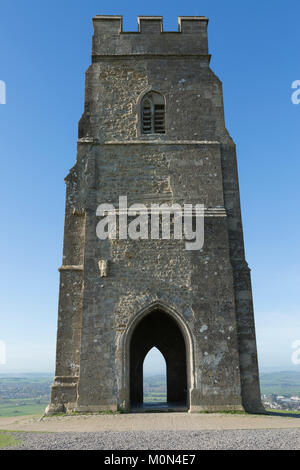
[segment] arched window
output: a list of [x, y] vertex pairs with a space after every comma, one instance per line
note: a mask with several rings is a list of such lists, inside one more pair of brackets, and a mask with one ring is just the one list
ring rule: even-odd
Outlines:
[[141, 128], [143, 134], [165, 134], [165, 104], [163, 96], [156, 92], [149, 92], [143, 97], [141, 105]]

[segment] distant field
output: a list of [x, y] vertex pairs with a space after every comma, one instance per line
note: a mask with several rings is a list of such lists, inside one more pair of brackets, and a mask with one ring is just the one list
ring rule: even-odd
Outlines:
[[49, 399], [39, 400], [39, 404], [33, 399], [29, 399], [20, 401], [20, 400], [11, 399], [4, 401], [0, 400], [0, 417], [24, 416], [27, 415], [41, 414], [42, 415], [46, 407], [49, 403]]
[[34, 414], [42, 414], [49, 403], [50, 395], [50, 386], [54, 378], [48, 374], [25, 374], [21, 376], [15, 376], [11, 374], [0, 374], [0, 417], [22, 416]]
[[260, 374], [261, 390], [261, 394], [272, 394], [281, 395], [285, 396], [290, 397], [294, 395], [300, 396], [300, 372], [289, 371], [285, 372], [265, 373]]
[[151, 377], [144, 377], [144, 403], [162, 402], [166, 402], [167, 400], [166, 385], [166, 381], [164, 376], [155, 376]]

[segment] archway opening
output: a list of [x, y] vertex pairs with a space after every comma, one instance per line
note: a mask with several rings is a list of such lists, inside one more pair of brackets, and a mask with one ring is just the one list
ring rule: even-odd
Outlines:
[[167, 394], [166, 371], [166, 362], [163, 356], [159, 350], [154, 346], [147, 354], [144, 360], [143, 369], [143, 404], [167, 404]]
[[144, 360], [148, 352], [154, 347], [158, 349], [165, 358], [166, 366], [167, 398], [167, 404], [174, 406], [187, 406], [187, 374], [186, 351], [184, 338], [178, 323], [171, 316], [160, 309], [155, 309], [145, 316], [136, 326], [131, 338], [130, 349], [130, 399], [131, 407], [138, 407], [143, 406], [143, 368]]

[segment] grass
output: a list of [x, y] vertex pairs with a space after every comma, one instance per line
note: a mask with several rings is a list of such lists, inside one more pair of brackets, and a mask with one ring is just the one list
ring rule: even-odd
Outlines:
[[273, 409], [271, 409], [273, 408], [269, 409], [270, 408], [266, 409], [266, 413], [270, 413], [274, 414], [278, 413], [279, 414], [285, 414], [300, 415], [300, 411], [292, 410]]
[[12, 436], [8, 433], [4, 432], [0, 432], [0, 448], [11, 447], [18, 445], [19, 441]]

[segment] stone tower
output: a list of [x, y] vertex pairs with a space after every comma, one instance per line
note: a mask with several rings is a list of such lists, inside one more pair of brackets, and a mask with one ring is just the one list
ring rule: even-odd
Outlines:
[[[202, 17], [179, 17], [178, 32], [163, 32], [162, 17], [138, 17], [138, 32], [122, 32], [122, 16], [95, 16], [93, 20], [94, 32], [91, 65], [86, 73], [85, 108], [80, 122], [77, 160], [66, 179], [67, 188], [63, 261], [60, 271], [60, 279], [56, 372], [48, 413], [63, 411], [131, 410], [143, 402], [143, 362], [148, 350], [157, 346], [166, 360], [168, 402], [181, 405], [192, 412], [204, 410], [244, 409], [251, 412], [262, 411], [260, 395], [250, 273], [245, 259], [240, 207], [235, 145], [225, 127], [221, 81], [210, 70], [207, 35], [208, 18]], [[135, 239], [118, 236], [100, 239], [96, 232], [100, 219], [97, 207], [105, 202], [116, 208], [116, 218], [122, 218], [119, 196], [127, 197], [128, 204], [142, 204], [148, 208], [153, 204], [204, 205], [204, 244], [201, 249], [186, 250], [185, 239], [176, 239], [173, 230], [170, 239], [143, 237]]]

